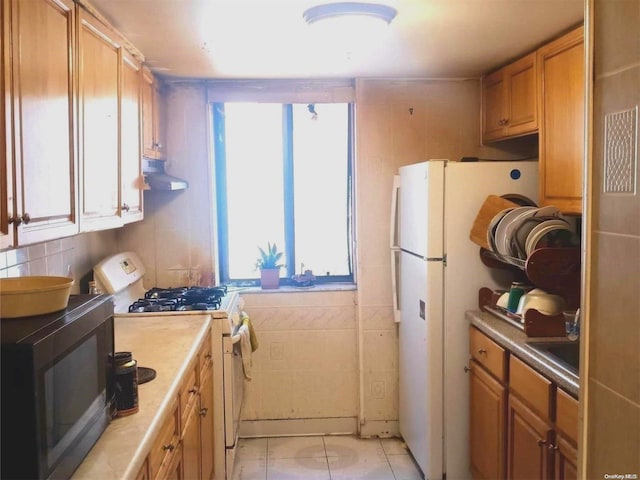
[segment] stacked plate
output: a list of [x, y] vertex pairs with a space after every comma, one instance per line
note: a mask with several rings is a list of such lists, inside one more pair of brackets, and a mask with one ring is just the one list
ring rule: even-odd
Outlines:
[[491, 221], [487, 230], [487, 240], [493, 251], [502, 256], [525, 260], [536, 249], [542, 247], [565, 247], [578, 245], [579, 241], [570, 223], [562, 217], [558, 209], [553, 206], [540, 207], [523, 206], [506, 209], [496, 214]]

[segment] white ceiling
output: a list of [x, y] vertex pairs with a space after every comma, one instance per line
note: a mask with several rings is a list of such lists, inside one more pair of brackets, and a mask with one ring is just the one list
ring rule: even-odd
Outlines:
[[351, 28], [347, 37], [341, 36], [337, 27], [326, 31], [321, 24], [307, 25], [302, 18], [304, 9], [323, 2], [319, 0], [89, 0], [97, 9], [144, 54], [148, 65], [158, 74], [181, 77], [243, 79], [268, 78], [423, 77], [476, 77], [533, 49], [548, 39], [582, 21], [584, 0], [387, 0], [383, 2], [399, 10], [393, 22], [368, 38], [363, 30]]

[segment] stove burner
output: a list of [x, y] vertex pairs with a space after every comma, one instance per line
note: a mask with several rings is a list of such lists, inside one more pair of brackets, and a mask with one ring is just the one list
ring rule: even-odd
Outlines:
[[161, 288], [153, 288], [147, 291], [144, 296], [145, 298], [139, 299], [129, 306], [129, 313], [149, 312], [207, 310], [215, 310], [219, 309], [222, 302], [222, 298], [227, 292], [227, 286], [221, 286], [219, 287], [183, 287], [163, 289]]

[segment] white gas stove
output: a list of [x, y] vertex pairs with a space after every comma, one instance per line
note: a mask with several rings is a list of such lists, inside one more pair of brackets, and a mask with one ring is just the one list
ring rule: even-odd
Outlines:
[[153, 316], [168, 321], [175, 315], [210, 315], [212, 319], [212, 333], [214, 408], [214, 458], [215, 478], [231, 479], [237, 443], [244, 389], [244, 376], [237, 332], [241, 322], [240, 315], [242, 300], [236, 292], [227, 292], [225, 287], [206, 286], [186, 286], [174, 288], [156, 288], [146, 289], [143, 284], [145, 269], [138, 256], [133, 252], [122, 252], [107, 258], [94, 267], [94, 277], [96, 287], [113, 298], [115, 317], [122, 318], [136, 316]]

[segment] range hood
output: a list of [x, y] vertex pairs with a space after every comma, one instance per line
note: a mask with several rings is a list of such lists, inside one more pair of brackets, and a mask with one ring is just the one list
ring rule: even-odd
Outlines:
[[188, 189], [188, 181], [166, 174], [165, 169], [165, 162], [161, 160], [155, 160], [143, 158], [142, 163], [142, 168], [146, 189], [153, 190], [162, 190], [167, 191]]

